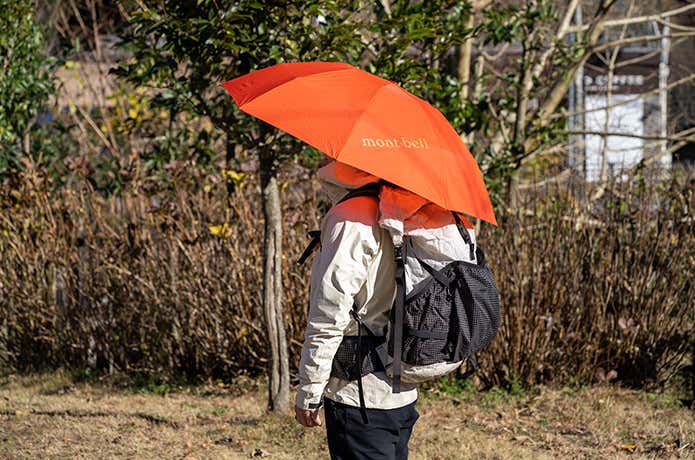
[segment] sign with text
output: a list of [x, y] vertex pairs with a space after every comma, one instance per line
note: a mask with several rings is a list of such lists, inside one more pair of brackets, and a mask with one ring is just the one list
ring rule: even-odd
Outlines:
[[608, 91], [609, 77], [611, 82], [611, 92], [618, 94], [641, 94], [657, 88], [659, 83], [658, 72], [659, 66], [658, 55], [654, 56], [640, 52], [621, 51], [613, 69], [612, 77], [610, 76], [608, 64], [609, 60], [593, 57], [584, 68], [583, 87], [586, 94], [604, 94]]

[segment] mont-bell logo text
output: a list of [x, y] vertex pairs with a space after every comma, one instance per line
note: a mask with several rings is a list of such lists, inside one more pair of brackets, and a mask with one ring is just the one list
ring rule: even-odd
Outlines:
[[362, 137], [362, 147], [387, 148], [397, 148], [420, 149], [429, 149], [430, 147], [425, 137], [417, 138], [408, 138], [404, 137], [396, 138], [378, 138]]

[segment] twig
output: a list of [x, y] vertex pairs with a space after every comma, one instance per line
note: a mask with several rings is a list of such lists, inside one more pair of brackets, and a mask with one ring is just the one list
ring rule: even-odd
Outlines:
[[649, 95], [656, 94], [668, 90], [672, 88], [689, 82], [695, 79], [695, 73], [673, 82], [662, 88], [657, 88], [640, 94], [633, 98], [620, 101], [610, 105], [587, 110], [571, 112], [560, 114], [556, 114], [551, 117], [551, 119], [570, 117], [579, 115], [583, 115], [588, 113], [607, 110], [618, 106], [635, 102]]
[[75, 106], [82, 116], [92, 128], [97, 135], [112, 153], [119, 153], [118, 149], [114, 148], [111, 142], [107, 139], [102, 130], [98, 127], [94, 121], [79, 105], [75, 104]]
[[602, 52], [608, 49], [629, 44], [647, 41], [656, 41], [664, 38], [668, 38], [691, 37], [695, 36], [695, 32], [679, 32], [681, 33], [647, 35], [635, 37], [631, 37], [604, 43], [595, 46], [589, 49], [589, 54]]
[[[695, 8], [695, 4], [691, 4], [658, 14], [648, 15], [631, 18], [627, 18], [605, 21], [604, 27], [611, 27], [634, 24], [645, 22], [662, 20], [666, 18], [681, 14]], [[590, 28], [591, 24], [587, 24], [579, 26], [569, 27], [568, 32], [580, 32]]]
[[483, 49], [480, 50], [480, 54], [488, 61], [493, 62], [500, 58], [501, 57], [506, 54], [507, 50], [509, 47], [509, 43], [505, 43], [500, 47], [498, 52], [495, 54], [489, 54]]
[[585, 135], [606, 136], [610, 136], [634, 138], [646, 140], [675, 141], [673, 142], [684, 141], [690, 141], [695, 140], [695, 136], [688, 136], [684, 137], [680, 136], [670, 136], [664, 137], [660, 136], [642, 135], [624, 132], [597, 131], [583, 130], [571, 130], [566, 133], [572, 135]]
[[[645, 54], [642, 54], [634, 58], [623, 60], [616, 64], [615, 69], [620, 68], [645, 61], [653, 57], [662, 53], [662, 49], [660, 48]], [[681, 38], [673, 42], [672, 46], [675, 46], [687, 40], [686, 36]]]
[[549, 177], [538, 182], [530, 183], [521, 183], [517, 185], [518, 189], [524, 190], [527, 189], [533, 189], [547, 185], [552, 183], [556, 183], [563, 182], [571, 176], [573, 172], [571, 169], [565, 169], [560, 173], [554, 176]]

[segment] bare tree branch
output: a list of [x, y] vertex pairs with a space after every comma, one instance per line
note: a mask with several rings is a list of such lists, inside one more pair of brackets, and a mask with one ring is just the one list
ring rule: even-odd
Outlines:
[[487, 61], [492, 62], [496, 61], [501, 57], [505, 55], [509, 47], [509, 43], [505, 43], [500, 47], [498, 52], [495, 54], [490, 54], [488, 53], [484, 50], [480, 50], [481, 56], [483, 56]]
[[[667, 149], [656, 154], [650, 156], [644, 159], [644, 164], [648, 165], [655, 162], [664, 156], [671, 154], [675, 152], [684, 146], [695, 141], [695, 136], [690, 136], [674, 144]], [[634, 167], [629, 170], [630, 171], [634, 170]]]
[[85, 24], [74, 0], [69, 0], [69, 3], [77, 20], [84, 35], [88, 37], [89, 33], [88, 29]]
[[[574, 130], [565, 132], [569, 135], [614, 135], [624, 137], [632, 137], [647, 140], [654, 140], [655, 142], [643, 146], [644, 151], [659, 145], [664, 141], [674, 141], [678, 143], [677, 145], [682, 146], [689, 142], [695, 141], [695, 126], [681, 131], [669, 137], [631, 135], [623, 133], [609, 133], [598, 131]], [[562, 143], [543, 149], [539, 149], [527, 153], [521, 161], [521, 164], [526, 164], [534, 158], [538, 156], [546, 155], [567, 149], [567, 144]], [[585, 143], [581, 142], [574, 145], [582, 146]], [[622, 150], [611, 150], [615, 152]], [[633, 149], [624, 149], [628, 151]]]
[[111, 153], [121, 156], [119, 149], [113, 144], [109, 140], [88, 113], [78, 105], [75, 105], [76, 109], [84, 119], [89, 125], [95, 133], [109, 150]]
[[392, 12], [391, 11], [390, 0], [380, 0], [380, 2], [386, 13], [388, 17], [391, 17]]
[[544, 149], [540, 149], [533, 152], [529, 153], [522, 159], [521, 163], [524, 164], [528, 163], [533, 157], [554, 154], [554, 153], [565, 152], [568, 150], [568, 144], [564, 142], [554, 145]]
[[[465, 104], [469, 96], [469, 91], [471, 67], [471, 60], [473, 48], [473, 36], [469, 35], [460, 47], [460, 57], [458, 69], [461, 88], [460, 97], [462, 104]], [[475, 13], [478, 12], [490, 4], [493, 0], [479, 0], [472, 3], [472, 11], [467, 20], [465, 26], [468, 29], [472, 29], [475, 23]], [[462, 133], [462, 137], [466, 137]]]
[[[470, 72], [473, 40], [472, 36], [468, 36], [460, 47], [460, 56], [458, 68], [460, 86], [461, 84], [460, 96], [461, 102], [464, 103], [468, 98], [470, 78]], [[472, 28], [474, 24], [474, 15], [470, 14], [466, 21], [465, 27], [468, 29]]]
[[[661, 13], [630, 18], [625, 18], [607, 21], [606, 20], [603, 27], [612, 27], [661, 20], [684, 13], [693, 9], [695, 9], [695, 3], [688, 5]], [[579, 26], [569, 27], [568, 32], [579, 32], [590, 29], [592, 23]]]
[[[615, 71], [615, 66], [620, 49], [620, 47], [615, 47], [611, 55], [608, 67], [608, 81], [606, 95], [606, 99], [607, 105], [611, 105], [613, 92], [613, 78]], [[599, 177], [604, 181], [607, 171], [608, 161], [607, 157], [608, 149], [608, 140], [606, 135], [603, 135], [601, 139], [601, 160]], [[608, 132], [610, 124], [610, 118], [611, 112], [607, 111], [605, 115], [604, 126], [604, 132]], [[619, 38], [619, 40], [624, 39], [627, 31], [627, 25], [623, 25]], [[627, 14], [629, 17], [634, 6], [634, 0], [631, 0]]]
[[550, 119], [566, 118], [579, 115], [583, 115], [588, 113], [607, 110], [618, 106], [631, 103], [639, 100], [647, 96], [665, 91], [667, 91], [672, 88], [689, 82], [695, 80], [695, 74], [692, 74], [669, 84], [662, 88], [656, 88], [652, 90], [641, 93], [635, 97], [628, 99], [609, 105], [587, 110], [572, 112], [561, 114], [554, 114]]
[[[642, 54], [634, 58], [623, 60], [615, 65], [615, 69], [620, 68], [646, 61], [653, 57], [662, 54], [662, 49], [658, 48], [648, 53]], [[671, 46], [675, 46], [688, 39], [686, 38], [681, 38], [674, 41]]]
[[553, 183], [558, 183], [563, 182], [572, 176], [574, 171], [568, 168], [564, 170], [558, 174], [544, 179], [540, 181], [531, 183], [521, 183], [516, 186], [519, 190], [533, 189], [547, 185]]
[[[695, 133], [695, 127], [678, 132], [671, 138], [676, 139], [680, 142], [683, 139], [687, 139], [689, 134]], [[643, 151], [651, 150], [662, 145], [667, 139], [660, 139], [652, 142], [646, 143], [642, 146]], [[634, 147], [627, 147], [625, 148], [619, 148], [621, 149], [612, 148], [611, 152], [615, 153], [631, 151], [634, 151]]]
[[589, 50], [589, 54], [601, 52], [608, 49], [629, 44], [650, 41], [656, 41], [664, 38], [668, 38], [691, 37], [695, 36], [695, 32], [681, 32], [670, 34], [649, 35], [634, 37], [630, 37], [600, 44], [593, 47]]
[[[522, 43], [522, 55], [520, 60], [521, 72], [519, 80], [519, 87], [517, 91], [516, 116], [513, 128], [512, 143], [516, 145], [521, 137], [526, 125], [526, 118], [529, 96], [532, 87], [533, 79], [533, 69], [530, 63], [535, 60], [536, 54], [530, 49], [535, 37], [535, 32], [533, 30], [526, 34]], [[527, 3], [527, 10], [536, 6], [536, 2], [531, 1]]]
[[676, 136], [665, 136], [667, 137], [652, 135], [644, 135], [622, 132], [599, 131], [585, 130], [574, 130], [566, 132], [569, 134], [574, 135], [584, 135], [607, 136], [634, 138], [646, 140], [673, 141], [681, 141], [685, 139], [695, 139], [695, 137], [691, 136], [684, 137], [675, 135]]
[[538, 78], [541, 74], [547, 63], [550, 56], [554, 53], [557, 48], [557, 43], [564, 38], [570, 26], [572, 18], [579, 3], [579, 0], [572, 0], [559, 26], [555, 35], [555, 40], [546, 49], [537, 61], [533, 69], [532, 74], [534, 78]]
[[695, 27], [686, 26], [662, 19], [655, 21], [661, 25], [665, 25], [673, 29], [681, 30], [686, 31], [695, 31]]
[[[461, 86], [461, 100], [464, 101], [468, 98], [468, 86], [470, 82], [470, 72], [473, 43], [473, 36], [469, 35], [460, 47], [460, 56], [458, 69]], [[472, 29], [475, 23], [475, 13], [478, 12], [490, 4], [493, 0], [479, 0], [472, 3], [472, 11], [467, 20], [465, 26], [468, 29]]]

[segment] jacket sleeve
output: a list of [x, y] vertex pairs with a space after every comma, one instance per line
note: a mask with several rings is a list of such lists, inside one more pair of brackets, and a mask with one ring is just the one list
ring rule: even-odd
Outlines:
[[[299, 385], [296, 400], [296, 406], [301, 409], [315, 409], [321, 406], [323, 392], [329, 380], [333, 358], [342, 339], [344, 331], [350, 322], [350, 313], [355, 297], [367, 280], [368, 268], [380, 245], [378, 229], [374, 215], [361, 218], [348, 217], [341, 210], [347, 207], [338, 206], [330, 211], [324, 219], [321, 237], [321, 247], [312, 264], [310, 304], [308, 320], [299, 368]], [[364, 213], [369, 212], [369, 206], [363, 206], [360, 210]]]

